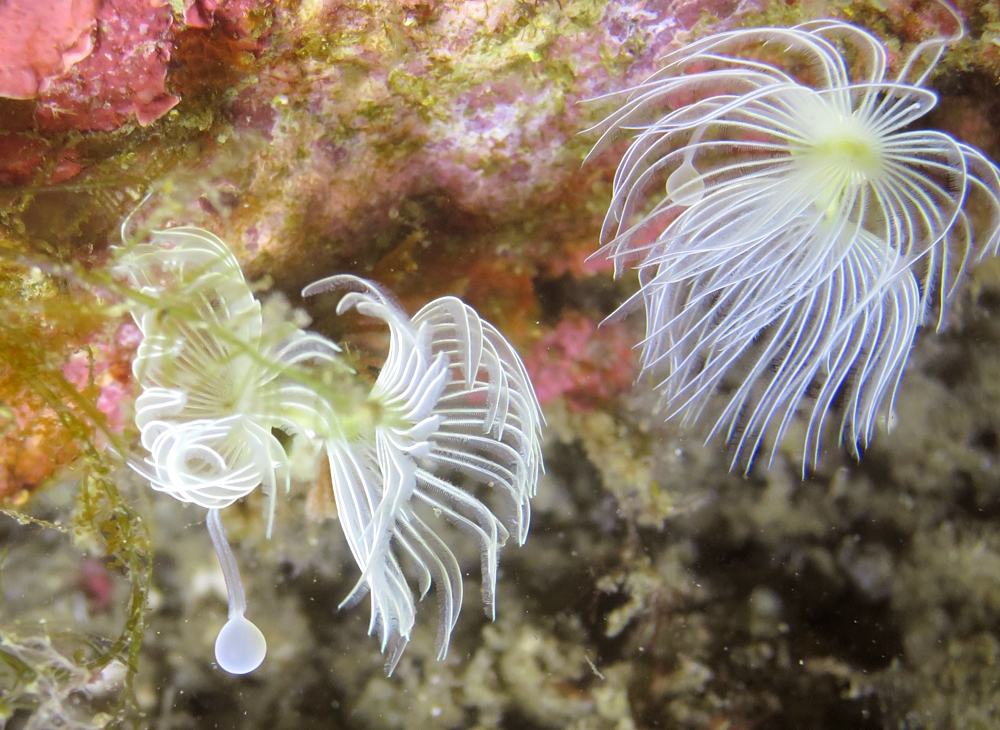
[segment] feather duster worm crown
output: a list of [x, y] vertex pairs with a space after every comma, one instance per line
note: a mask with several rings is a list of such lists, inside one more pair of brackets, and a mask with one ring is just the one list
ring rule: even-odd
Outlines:
[[258, 628], [244, 617], [248, 604], [238, 569], [218, 512], [262, 485], [268, 498], [267, 532], [270, 536], [279, 485], [290, 488], [290, 461], [275, 431], [312, 439], [318, 431], [325, 434], [334, 415], [327, 403], [313, 390], [288, 377], [290, 371], [305, 362], [335, 363], [339, 348], [318, 335], [307, 333], [287, 322], [265, 329], [261, 307], [248, 287], [236, 259], [222, 241], [209, 232], [191, 227], [154, 232], [151, 243], [127, 247], [119, 257], [117, 268], [137, 291], [131, 312], [143, 335], [132, 369], [142, 391], [136, 402], [136, 422], [148, 457], [132, 468], [148, 479], [154, 489], [208, 509], [207, 526], [226, 581], [229, 598], [229, 619], [218, 635], [214, 649], [219, 666], [233, 674], [245, 674], [257, 668], [266, 656], [266, 640]]
[[[390, 675], [408, 642], [415, 618], [414, 597], [402, 572], [399, 556], [404, 554], [418, 569], [421, 598], [436, 583], [439, 603], [438, 655], [444, 658], [463, 600], [463, 579], [458, 560], [432, 524], [441, 517], [471, 534], [480, 545], [483, 599], [488, 617], [493, 618], [499, 551], [513, 531], [520, 545], [527, 537], [531, 503], [541, 468], [541, 410], [522, 361], [501, 334], [458, 299], [449, 296], [432, 301], [411, 319], [373, 283], [351, 276], [333, 276], [315, 283], [302, 292], [308, 296], [331, 290], [346, 290], [338, 305], [338, 314], [353, 309], [386, 322], [390, 331], [389, 354], [369, 397], [383, 415], [371, 433], [351, 439], [335, 434], [326, 444], [340, 521], [362, 576], [342, 605], [352, 605], [368, 594], [371, 599], [370, 632], [378, 631]], [[468, 480], [493, 489], [502, 499], [506, 520], [500, 518], [461, 484]]]
[[289, 460], [274, 430], [310, 438], [333, 417], [329, 405], [314, 392], [285, 376], [288, 370], [306, 361], [334, 363], [339, 347], [323, 338], [288, 324], [264, 332], [261, 305], [253, 296], [233, 255], [222, 241], [205, 230], [178, 228], [156, 232], [150, 244], [133, 246], [120, 258], [119, 268], [153, 305], [134, 304], [132, 315], [144, 335], [132, 367], [142, 392], [136, 402], [136, 422], [149, 455], [140, 470], [156, 489], [209, 509], [222, 509], [262, 484], [269, 497], [268, 528], [270, 532], [278, 486], [289, 487]]
[[[630, 262], [638, 268], [641, 289], [620, 311], [644, 307], [647, 331], [641, 345], [642, 373], [657, 380], [664, 410], [688, 424], [710, 409], [715, 422], [708, 437], [721, 433], [736, 446], [733, 466], [786, 435], [800, 407], [806, 417], [802, 469], [817, 462], [825, 419], [836, 401], [843, 406], [839, 437], [855, 452], [866, 446], [880, 417], [887, 419], [918, 327], [935, 309], [939, 328], [966, 265], [996, 252], [1000, 238], [1000, 170], [981, 153], [941, 132], [908, 127], [935, 107], [937, 94], [922, 86], [948, 41], [938, 38], [918, 45], [896, 78], [889, 78], [887, 49], [877, 37], [849, 23], [825, 19], [789, 28], [758, 28], [720, 33], [697, 41], [664, 58], [664, 68], [642, 83], [611, 96], [622, 105], [596, 129], [604, 133], [590, 155], [598, 154], [623, 129], [636, 135], [618, 168], [601, 239], [619, 274]], [[720, 406], [712, 397], [728, 374], [736, 377]]]

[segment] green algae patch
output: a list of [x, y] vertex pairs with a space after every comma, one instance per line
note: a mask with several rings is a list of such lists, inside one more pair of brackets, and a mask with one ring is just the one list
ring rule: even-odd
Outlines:
[[[126, 726], [137, 714], [131, 684], [137, 670], [150, 579], [151, 547], [145, 523], [119, 492], [116, 481], [126, 449], [117, 428], [97, 405], [102, 394], [94, 375], [96, 361], [100, 360], [98, 341], [120, 317], [120, 309], [105, 302], [92, 288], [100, 279], [77, 267], [65, 267], [47, 259], [21, 257], [21, 263], [10, 260], [15, 254], [8, 248], [8, 259], [0, 259], [0, 346], [0, 495], [3, 514], [21, 523], [56, 531], [127, 576], [130, 587], [125, 623], [117, 637], [105, 639], [74, 631], [51, 632], [44, 624], [33, 629], [4, 627], [0, 655], [1, 717], [37, 712], [36, 719], [63, 727], [78, 727], [72, 700], [105, 673], [114, 677], [102, 694], [101, 726]], [[44, 521], [31, 515], [32, 495], [54, 479], [68, 479], [77, 484], [75, 509], [66, 523]], [[66, 373], [75, 371], [81, 376], [74, 383]]]

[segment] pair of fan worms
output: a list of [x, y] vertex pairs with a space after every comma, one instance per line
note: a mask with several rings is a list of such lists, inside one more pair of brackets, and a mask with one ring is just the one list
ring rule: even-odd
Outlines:
[[[613, 317], [643, 309], [647, 330], [639, 345], [642, 376], [653, 380], [667, 415], [688, 424], [708, 413], [717, 434], [733, 445], [733, 468], [774, 447], [804, 418], [803, 472], [816, 463], [830, 410], [841, 409], [839, 437], [858, 456], [881, 422], [891, 423], [893, 402], [919, 326], [931, 318], [942, 328], [967, 266], [1000, 249], [1000, 170], [980, 152], [939, 131], [909, 127], [936, 106], [937, 95], [925, 86], [946, 46], [965, 35], [959, 15], [942, 3], [955, 32], [917, 44], [893, 76], [883, 41], [855, 25], [837, 20], [815, 20], [792, 27], [740, 29], [701, 38], [665, 57], [660, 70], [638, 85], [601, 98], [619, 107], [594, 129], [601, 135], [590, 157], [600, 153], [622, 131], [634, 134], [616, 174], [598, 254], [613, 258], [617, 274], [637, 269], [640, 289]], [[445, 656], [462, 601], [462, 571], [434, 523], [446, 519], [474, 537], [480, 547], [484, 604], [493, 617], [499, 551], [511, 534], [524, 543], [541, 464], [542, 416], [527, 371], [503, 335], [455, 297], [436, 299], [410, 318], [380, 286], [353, 276], [333, 276], [305, 287], [304, 296], [339, 293], [338, 314], [352, 309], [389, 325], [389, 353], [373, 387], [358, 394], [336, 388], [346, 370], [337, 345], [286, 320], [268, 325], [230, 250], [216, 236], [196, 228], [175, 228], [154, 233], [150, 243], [125, 247], [117, 266], [140, 294], [132, 313], [144, 336], [133, 367], [142, 392], [135, 405], [146, 458], [134, 466], [156, 489], [208, 509], [208, 528], [230, 589], [230, 616], [215, 645], [219, 665], [234, 674], [252, 671], [264, 659], [265, 639], [247, 618], [245, 593], [218, 512], [261, 485], [268, 498], [268, 533], [278, 492], [290, 488], [290, 459], [276, 432], [292, 437], [294, 445], [327, 457], [340, 523], [361, 575], [343, 606], [371, 596], [371, 631], [379, 634], [389, 674], [396, 667], [415, 623], [415, 601], [400, 558], [416, 572], [421, 598], [435, 583], [439, 602], [438, 654]], [[467, 487], [476, 483], [494, 493], [501, 518]]]
[[[359, 395], [335, 390], [348, 381], [338, 345], [289, 321], [268, 322], [226, 243], [206, 231], [182, 227], [155, 232], [150, 243], [129, 246], [118, 258], [117, 268], [139, 295], [131, 314], [144, 335], [132, 367], [142, 391], [134, 407], [146, 458], [133, 466], [157, 490], [208, 509], [208, 527], [229, 591], [229, 619], [215, 642], [220, 667], [238, 675], [254, 670], [264, 658], [267, 642], [245, 615], [248, 603], [218, 512], [261, 486], [267, 496], [267, 530], [270, 535], [277, 495], [291, 486], [291, 460], [277, 433], [291, 437], [296, 448], [326, 453], [340, 524], [362, 576], [343, 604], [371, 595], [371, 631], [379, 632], [389, 674], [396, 667], [415, 621], [415, 603], [399, 560], [404, 555], [419, 573], [421, 598], [436, 583], [440, 610], [438, 656], [444, 657], [463, 599], [463, 575], [454, 553], [440, 537], [434, 521], [446, 519], [477, 539], [481, 555], [484, 604], [492, 618], [499, 551], [512, 533], [523, 544], [528, 532], [530, 506], [541, 468], [542, 413], [521, 359], [499, 332], [454, 296], [435, 299], [411, 318], [377, 285], [354, 276], [332, 276], [305, 287], [304, 296], [340, 292], [338, 314], [352, 309], [389, 325], [389, 353], [372, 388]], [[499, 502], [502, 519], [461, 484], [458, 478], [488, 486]]]

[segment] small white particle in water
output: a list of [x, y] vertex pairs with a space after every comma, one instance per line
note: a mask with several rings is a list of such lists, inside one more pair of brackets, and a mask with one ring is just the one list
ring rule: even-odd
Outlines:
[[585, 658], [592, 671], [596, 676], [602, 680], [606, 679], [604, 675], [598, 669], [594, 663], [589, 657], [585, 655]]

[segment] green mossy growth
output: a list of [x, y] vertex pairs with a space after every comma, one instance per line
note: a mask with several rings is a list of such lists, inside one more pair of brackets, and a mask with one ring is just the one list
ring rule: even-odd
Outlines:
[[[145, 523], [119, 493], [114, 477], [121, 471], [124, 446], [96, 405], [99, 390], [93, 380], [93, 352], [89, 382], [80, 390], [62, 372], [72, 355], [88, 348], [88, 340], [121, 318], [119, 308], [104, 302], [93, 287], [100, 279], [79, 268], [63, 266], [49, 259], [19, 255], [8, 245], [8, 258], [0, 261], [0, 375], [0, 399], [4, 429], [0, 436], [1, 500], [8, 502], [2, 513], [21, 522], [59, 530], [92, 553], [104, 555], [110, 566], [123, 569], [131, 585], [125, 623], [116, 639], [103, 641], [75, 633], [50, 635], [42, 625], [34, 637], [22, 636], [5, 628], [0, 653], [1, 719], [17, 711], [47, 713], [43, 717], [67, 721], [59, 727], [91, 727], [74, 722], [75, 710], [67, 703], [112, 665], [120, 667], [124, 689], [109, 700], [100, 717], [105, 727], [127, 726], [137, 715], [131, 683], [137, 670], [150, 577], [151, 547]], [[39, 488], [61, 466], [72, 466], [72, 479], [78, 480], [77, 503], [72, 519], [64, 526], [39, 520], [19, 508], [30, 509], [30, 491]], [[30, 476], [21, 466], [26, 457], [25, 429], [32, 429], [40, 448], [29, 460], [41, 464]]]

